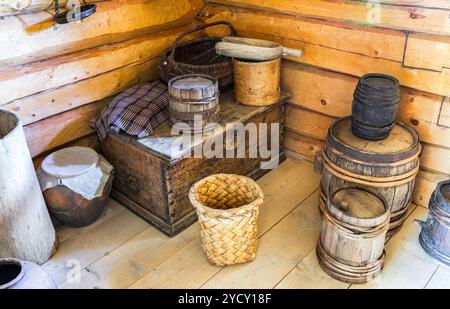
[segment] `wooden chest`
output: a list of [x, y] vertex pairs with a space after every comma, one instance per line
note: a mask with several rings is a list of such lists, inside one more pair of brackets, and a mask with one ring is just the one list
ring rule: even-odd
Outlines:
[[[220, 122], [221, 128], [212, 131], [194, 140], [191, 146], [173, 151], [173, 141], [179, 137], [171, 135], [171, 128], [168, 121], [157, 128], [152, 136], [138, 140], [122, 134], [110, 133], [107, 139], [101, 145], [103, 155], [115, 167], [115, 177], [113, 187], [112, 196], [157, 228], [171, 237], [198, 220], [195, 210], [188, 200], [188, 192], [192, 184], [206, 176], [215, 173], [232, 173], [244, 175], [257, 179], [270, 170], [261, 168], [261, 163], [270, 159], [261, 158], [259, 150], [256, 157], [248, 154], [258, 146], [249, 141], [247, 134], [245, 145], [245, 156], [241, 158], [196, 157], [188, 156], [204, 145], [225, 141], [225, 124], [229, 124], [267, 123], [269, 128], [267, 135], [267, 143], [270, 147], [271, 130], [276, 127], [270, 123], [279, 123], [279, 150], [276, 158], [271, 158], [282, 162], [285, 158], [283, 138], [284, 132], [284, 104], [288, 98], [288, 94], [283, 94], [279, 102], [271, 106], [255, 107], [241, 105], [233, 101], [232, 91], [228, 91], [220, 96]], [[265, 136], [258, 131], [258, 136]]]

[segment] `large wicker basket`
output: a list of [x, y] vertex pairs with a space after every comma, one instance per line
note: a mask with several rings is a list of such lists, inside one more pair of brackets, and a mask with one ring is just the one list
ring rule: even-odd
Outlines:
[[189, 197], [192, 204], [196, 208], [200, 224], [202, 246], [210, 263], [219, 266], [248, 262], [255, 259], [257, 248], [257, 219], [259, 208], [263, 201], [263, 194], [257, 183], [248, 177], [232, 174], [215, 174], [201, 180], [193, 185], [190, 190]]
[[171, 47], [161, 55], [159, 66], [161, 78], [167, 82], [173, 77], [188, 74], [201, 74], [208, 75], [218, 80], [220, 90], [222, 90], [231, 86], [234, 78], [233, 69], [232, 58], [224, 56], [218, 55], [215, 50], [215, 44], [222, 39], [219, 37], [204, 37], [179, 43], [182, 38], [191, 33], [216, 25], [227, 25], [230, 29], [230, 35], [235, 37], [236, 31], [232, 25], [225, 21], [219, 21], [200, 26], [195, 29], [184, 32], [176, 39]]

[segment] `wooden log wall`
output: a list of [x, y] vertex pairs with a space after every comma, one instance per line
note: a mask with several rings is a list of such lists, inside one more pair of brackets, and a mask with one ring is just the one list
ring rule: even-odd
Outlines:
[[[426, 206], [437, 182], [450, 178], [450, 85], [450, 2], [445, 0], [382, 0], [378, 1], [322, 0], [210, 0], [197, 19], [206, 22], [224, 19], [230, 21], [237, 29], [239, 35], [276, 41], [284, 46], [302, 49], [304, 53], [300, 59], [291, 58], [282, 64], [282, 86], [293, 95], [287, 110], [285, 145], [293, 155], [311, 160], [315, 152], [322, 149], [329, 125], [337, 118], [351, 113], [352, 95], [359, 77], [368, 72], [380, 72], [395, 76], [401, 82], [401, 101], [397, 118], [413, 127], [419, 133], [422, 143], [421, 168], [416, 183], [413, 202]], [[209, 34], [223, 34], [225, 29], [209, 31]]]
[[126, 88], [143, 81], [154, 79], [158, 76], [157, 64], [161, 52], [168, 48], [180, 33], [192, 27], [196, 16], [204, 5], [203, 0], [119, 0], [97, 1], [97, 13], [80, 22], [62, 25], [55, 24], [52, 19], [52, 9], [53, 1], [35, 0], [0, 0], [0, 108], [12, 111], [18, 114], [23, 120], [28, 145], [37, 166], [45, 154], [58, 148], [76, 144], [96, 147], [96, 137], [90, 123], [111, 97]]

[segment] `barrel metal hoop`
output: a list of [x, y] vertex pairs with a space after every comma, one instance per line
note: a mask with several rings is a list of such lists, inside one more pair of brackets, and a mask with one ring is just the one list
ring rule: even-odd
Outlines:
[[369, 162], [360, 160], [357, 158], [350, 156], [346, 154], [334, 147], [329, 148], [331, 147], [326, 146], [327, 149], [331, 149], [331, 152], [337, 156], [345, 159], [354, 163], [360, 164], [363, 165], [380, 166], [387, 167], [396, 167], [407, 164], [417, 159], [419, 156], [421, 152], [421, 147], [420, 143], [416, 153], [412, 156], [405, 159], [392, 162]]
[[390, 187], [397, 186], [408, 183], [413, 180], [418, 172], [419, 168], [419, 164], [413, 169], [407, 173], [400, 175], [396, 176], [384, 177], [377, 177], [361, 175], [350, 172], [338, 166], [332, 162], [324, 151], [323, 156], [324, 159], [323, 164], [324, 168], [337, 177], [341, 179], [359, 184], [375, 187]]

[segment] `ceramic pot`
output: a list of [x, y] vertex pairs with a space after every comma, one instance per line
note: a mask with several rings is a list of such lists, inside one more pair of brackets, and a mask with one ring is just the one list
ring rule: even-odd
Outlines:
[[43, 268], [33, 263], [12, 258], [0, 258], [0, 289], [56, 289], [57, 287], [54, 281], [43, 269]]

